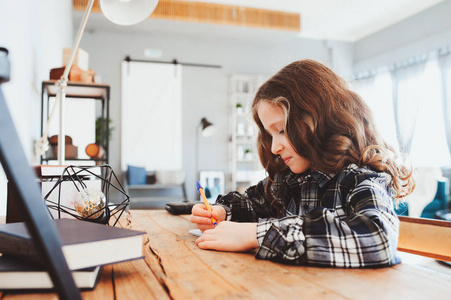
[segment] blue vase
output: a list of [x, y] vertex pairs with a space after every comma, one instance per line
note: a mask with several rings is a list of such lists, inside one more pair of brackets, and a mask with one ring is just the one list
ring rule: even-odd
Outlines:
[[406, 202], [400, 202], [397, 206], [397, 208], [395, 205], [395, 213], [398, 215], [404, 216], [408, 216], [409, 214], [409, 210], [408, 203]]
[[448, 197], [449, 193], [449, 181], [447, 178], [443, 177], [438, 180], [437, 190], [436, 194], [434, 198], [424, 209], [421, 215], [421, 218], [427, 218], [434, 219], [435, 215], [436, 212], [447, 208]]

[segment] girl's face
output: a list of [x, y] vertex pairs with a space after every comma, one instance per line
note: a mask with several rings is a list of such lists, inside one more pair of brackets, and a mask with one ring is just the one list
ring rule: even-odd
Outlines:
[[260, 101], [257, 108], [258, 116], [263, 125], [263, 126], [272, 138], [271, 152], [275, 155], [279, 155], [292, 172], [297, 173], [301, 173], [309, 169], [311, 165], [310, 161], [296, 153], [287, 136], [284, 131], [284, 121], [285, 119], [283, 110], [278, 106], [271, 104], [266, 101]]

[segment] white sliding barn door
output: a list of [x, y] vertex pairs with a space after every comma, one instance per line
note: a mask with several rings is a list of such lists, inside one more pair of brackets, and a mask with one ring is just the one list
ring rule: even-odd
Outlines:
[[148, 171], [159, 170], [182, 170], [182, 101], [181, 97], [182, 79], [182, 70], [180, 65], [158, 63], [130, 62], [123, 61], [122, 67], [121, 132], [121, 165], [122, 171], [126, 171], [127, 165], [144, 166]]

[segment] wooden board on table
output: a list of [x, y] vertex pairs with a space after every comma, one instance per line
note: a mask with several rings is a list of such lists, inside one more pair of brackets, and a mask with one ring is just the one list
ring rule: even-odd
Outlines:
[[406, 217], [404, 216], [399, 216], [400, 222], [400, 231], [398, 245], [398, 250], [432, 258], [439, 260], [451, 262], [451, 222], [439, 220]]

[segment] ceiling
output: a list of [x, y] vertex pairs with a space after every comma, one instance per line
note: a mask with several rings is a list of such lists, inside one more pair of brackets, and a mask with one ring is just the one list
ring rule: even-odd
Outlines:
[[[300, 36], [308, 38], [323, 39], [335, 39], [353, 42], [373, 33], [396, 23], [445, 0], [243, 0], [203, 0], [203, 2], [219, 3], [233, 5], [238, 5], [259, 8], [292, 12], [296, 12], [301, 14], [301, 29]], [[198, 0], [184, 0], [187, 1], [200, 1]]]
[[[301, 17], [301, 32], [283, 32], [279, 30], [258, 29], [214, 24], [161, 20], [151, 18], [126, 30], [161, 32], [169, 32], [187, 35], [192, 34], [218, 35], [219, 32], [222, 37], [229, 37], [256, 38], [264, 36], [286, 35], [325, 40], [339, 40], [353, 42], [392, 25], [446, 0], [182, 0], [184, 1], [213, 3], [227, 5], [242, 6], [272, 10], [300, 13]], [[112, 28], [119, 31], [124, 30], [109, 22], [100, 14], [93, 14], [88, 22], [87, 29]], [[81, 20], [82, 12], [75, 12], [74, 19], [77, 25]]]

